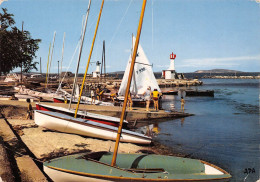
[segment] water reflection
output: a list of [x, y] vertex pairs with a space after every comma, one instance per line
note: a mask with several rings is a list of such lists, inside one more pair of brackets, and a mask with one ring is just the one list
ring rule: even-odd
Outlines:
[[185, 126], [184, 125], [185, 118], [181, 118], [181, 127]]
[[161, 128], [160, 128], [158, 123], [153, 123], [155, 124], [146, 125], [148, 126], [143, 126], [139, 128], [138, 127], [139, 132], [140, 132], [145, 135], [152, 137], [152, 138], [157, 137], [161, 130]]

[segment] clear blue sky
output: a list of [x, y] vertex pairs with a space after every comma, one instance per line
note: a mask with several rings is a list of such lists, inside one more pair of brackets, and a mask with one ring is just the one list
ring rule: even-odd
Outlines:
[[[217, 68], [238, 70], [243, 71], [260, 71], [260, 4], [253, 0], [148, 0], [146, 8], [143, 27], [141, 37], [141, 44], [151, 64], [153, 64], [153, 70], [157, 72], [168, 68], [169, 64], [169, 56], [171, 52], [177, 54], [175, 67], [178, 72], [191, 72], [203, 69], [213, 69]], [[86, 12], [88, 5], [88, 0], [9, 0], [3, 2], [0, 6], [8, 9], [8, 12], [13, 14], [17, 27], [21, 28], [22, 21], [24, 21], [24, 29], [30, 31], [33, 38], [38, 38], [42, 39], [36, 60], [42, 59], [42, 71], [46, 72], [49, 44], [52, 42], [54, 31], [56, 31], [56, 39], [51, 72], [57, 72], [57, 61], [61, 59], [63, 33], [66, 33], [63, 67], [64, 71], [68, 66], [81, 34], [82, 17]], [[106, 56], [107, 72], [124, 71], [129, 57], [131, 46], [131, 33], [136, 34], [142, 3], [142, 0], [105, 0], [104, 6], [99, 29], [91, 62], [101, 61], [102, 51], [102, 41], [106, 40]], [[101, 3], [101, 0], [92, 0], [87, 30], [80, 67], [80, 72], [84, 73]], [[74, 72], [76, 67], [76, 59], [78, 55], [77, 52], [69, 70]], [[91, 64], [88, 74], [95, 70], [95, 64]]]

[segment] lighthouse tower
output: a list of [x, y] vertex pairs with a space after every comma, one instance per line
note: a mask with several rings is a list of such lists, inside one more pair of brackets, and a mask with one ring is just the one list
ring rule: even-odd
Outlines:
[[164, 77], [166, 79], [174, 79], [176, 78], [175, 63], [176, 54], [173, 54], [173, 51], [170, 55], [170, 65], [168, 69], [167, 70], [163, 70], [162, 73], [162, 77]]
[[168, 70], [174, 70], [175, 72], [175, 62], [176, 54], [173, 54], [173, 51], [171, 55], [170, 53], [170, 68], [169, 66]]
[[93, 78], [101, 77], [100, 76], [100, 64], [101, 64], [98, 60], [96, 63], [96, 69], [93, 73]]

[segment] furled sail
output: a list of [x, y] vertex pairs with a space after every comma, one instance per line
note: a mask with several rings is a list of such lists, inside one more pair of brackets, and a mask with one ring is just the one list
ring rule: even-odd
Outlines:
[[[136, 95], [145, 93], [144, 92], [148, 86], [150, 86], [152, 91], [156, 88], [160, 93], [160, 89], [154, 75], [152, 68], [143, 50], [139, 42], [138, 50], [134, 69], [134, 71], [130, 89], [131, 94]], [[131, 56], [133, 55], [130, 55], [128, 62], [122, 81], [118, 94], [120, 95], [124, 95], [125, 93], [128, 78], [129, 74], [131, 61]], [[135, 37], [133, 37], [133, 46], [134, 48], [135, 41]]]

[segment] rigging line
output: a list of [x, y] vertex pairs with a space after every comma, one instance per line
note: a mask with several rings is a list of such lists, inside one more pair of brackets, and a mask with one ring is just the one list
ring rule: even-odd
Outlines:
[[153, 64], [148, 64], [137, 62], [135, 62], [135, 63], [143, 65], [149, 66], [153, 67]]
[[50, 75], [52, 61], [54, 48], [55, 41], [56, 35], [56, 31], [54, 31], [54, 35], [52, 45], [51, 53], [49, 67], [48, 75], [47, 86], [48, 84], [48, 83]]
[[115, 32], [114, 30], [114, 33], [108, 45], [108, 49], [110, 49], [112, 42], [117, 34], [118, 31], [127, 13], [133, 1], [134, 0], [131, 0], [129, 3], [127, 8], [123, 16], [120, 21], [120, 22], [117, 27], [116, 30]]
[[[88, 30], [86, 30], [86, 34], [88, 34], [95, 22], [94, 20], [90, 25]], [[98, 18], [98, 14], [96, 15], [95, 15], [93, 19], [97, 19]], [[90, 17], [90, 19], [91, 19], [91, 18]]]
[[[84, 20], [83, 18], [82, 20], [82, 24], [81, 33], [79, 37], [78, 43], [73, 54], [72, 58], [71, 58], [69, 66], [68, 66], [66, 71], [63, 77], [57, 90], [57, 91], [61, 89], [61, 85], [66, 76], [67, 73], [69, 68], [70, 68], [72, 61], [73, 60], [76, 53], [80, 44], [82, 37], [82, 33], [84, 29], [83, 23], [84, 25]], [[83, 17], [84, 18], [84, 14]]]
[[77, 45], [75, 49], [71, 59], [68, 67], [67, 68], [65, 73], [61, 81], [56, 93], [59, 92], [57, 91], [61, 89], [61, 86], [67, 74], [69, 67], [70, 69], [71, 64], [74, 59], [74, 57], [78, 49], [80, 44], [80, 40], [79, 40]]

